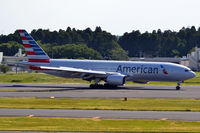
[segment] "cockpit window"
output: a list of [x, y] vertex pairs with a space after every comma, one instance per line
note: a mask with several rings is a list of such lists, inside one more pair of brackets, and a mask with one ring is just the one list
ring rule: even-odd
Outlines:
[[191, 71], [191, 69], [185, 69], [185, 72], [187, 72]]

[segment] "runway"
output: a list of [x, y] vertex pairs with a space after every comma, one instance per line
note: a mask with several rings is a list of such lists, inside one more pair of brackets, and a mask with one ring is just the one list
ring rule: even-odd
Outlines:
[[171, 111], [166, 112], [162, 111], [121, 111], [101, 110], [70, 110], [52, 109], [0, 109], [0, 116], [7, 116], [11, 117], [18, 116], [24, 116], [43, 117], [60, 117], [79, 118], [98, 118], [117, 119], [142, 119], [161, 120], [179, 120], [196, 121], [200, 121], [200, 112], [179, 112]]
[[[178, 91], [175, 90], [175, 86], [163, 86], [157, 85], [159, 86], [141, 85], [125, 85], [127, 86], [111, 89], [90, 89], [89, 85], [83, 84], [10, 84], [0, 83], [0, 97], [32, 97], [45, 98], [53, 96], [56, 98], [116, 98], [121, 98], [125, 97], [136, 98], [192, 98], [200, 98], [200, 86], [182, 86], [182, 89]], [[82, 118], [101, 118], [124, 119], [148, 119], [159, 120], [163, 119], [172, 120], [183, 120], [196, 121], [200, 121], [200, 112], [189, 112], [167, 111], [123, 111], [101, 110], [72, 110], [50, 109], [0, 109], [0, 116], [27, 116], [32, 115], [30, 116], [47, 117], [59, 117]]]
[[90, 90], [89, 85], [83, 84], [9, 84], [1, 83], [0, 86], [0, 97], [34, 97], [45, 98], [53, 96], [57, 98], [120, 98], [124, 97], [141, 98], [200, 98], [200, 87], [198, 86], [182, 86], [181, 90], [177, 91], [176, 89], [175, 91], [175, 86], [155, 85], [157, 86], [145, 85], [125, 85], [127, 86], [111, 89], [91, 89]]

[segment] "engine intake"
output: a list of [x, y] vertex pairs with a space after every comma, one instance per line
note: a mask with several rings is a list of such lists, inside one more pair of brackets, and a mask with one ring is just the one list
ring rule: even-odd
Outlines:
[[107, 84], [112, 85], [121, 85], [125, 84], [126, 80], [125, 79], [125, 75], [109, 75], [106, 80]]

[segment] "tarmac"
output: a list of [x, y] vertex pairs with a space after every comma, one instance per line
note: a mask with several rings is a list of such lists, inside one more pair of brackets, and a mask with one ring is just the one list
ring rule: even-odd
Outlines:
[[181, 90], [177, 90], [176, 91], [175, 86], [157, 85], [128, 85], [121, 87], [110, 89], [95, 89], [89, 88], [89, 85], [85, 84], [0, 84], [0, 97], [30, 97], [47, 98], [53, 96], [57, 98], [122, 98], [126, 97], [131, 98], [200, 98], [200, 86], [182, 86]]
[[[156, 86], [146, 85], [128, 85], [121, 87], [110, 89], [95, 89], [89, 88], [89, 85], [85, 84], [14, 84], [10, 84], [0, 83], [0, 97], [30, 97], [47, 98], [51, 97], [60, 98], [125, 98], [123, 97], [132, 98], [200, 98], [200, 86], [182, 86], [181, 90], [176, 90], [174, 86], [154, 85]], [[52, 109], [0, 109], [0, 116], [7, 116], [12, 117], [16, 116], [51, 117], [59, 117], [82, 118], [96, 118], [100, 119], [100, 118], [123, 119], [142, 119], [163, 120], [181, 120], [196, 121], [200, 121], [200, 112], [191, 112], [169, 111], [124, 111], [102, 110], [74, 110]]]
[[153, 120], [179, 120], [196, 121], [200, 121], [200, 112], [189, 112], [169, 111], [123, 111], [103, 110], [73, 110], [53, 109], [0, 109], [0, 116], [7, 117], [16, 117], [14, 116], [23, 117], [21, 116], [30, 117], [58, 117], [77, 118], [89, 118], [100, 119], [104, 118], [109, 119], [143, 119], [148, 120], [146, 119]]

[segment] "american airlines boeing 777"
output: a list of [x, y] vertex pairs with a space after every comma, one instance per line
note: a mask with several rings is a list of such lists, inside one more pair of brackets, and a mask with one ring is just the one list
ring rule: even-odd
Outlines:
[[156, 62], [150, 62], [128, 61], [121, 61], [99, 60], [86, 60], [64, 59], [50, 59], [49, 57], [31, 36], [24, 30], [19, 30], [20, 36], [26, 52], [29, 61], [22, 62], [23, 64], [28, 65], [30, 69], [40, 71], [49, 74], [67, 78], [81, 78], [84, 80], [90, 81], [94, 80], [95, 84], [91, 84], [90, 87], [93, 88], [103, 87], [99, 84], [100, 80], [105, 82], [104, 87], [108, 87], [124, 85], [128, 81], [132, 81], [138, 83], [147, 83], [150, 81], [166, 81], [177, 82], [176, 90], [180, 90], [180, 83], [188, 79], [195, 77], [195, 73], [187, 67], [177, 64], [172, 63]]

